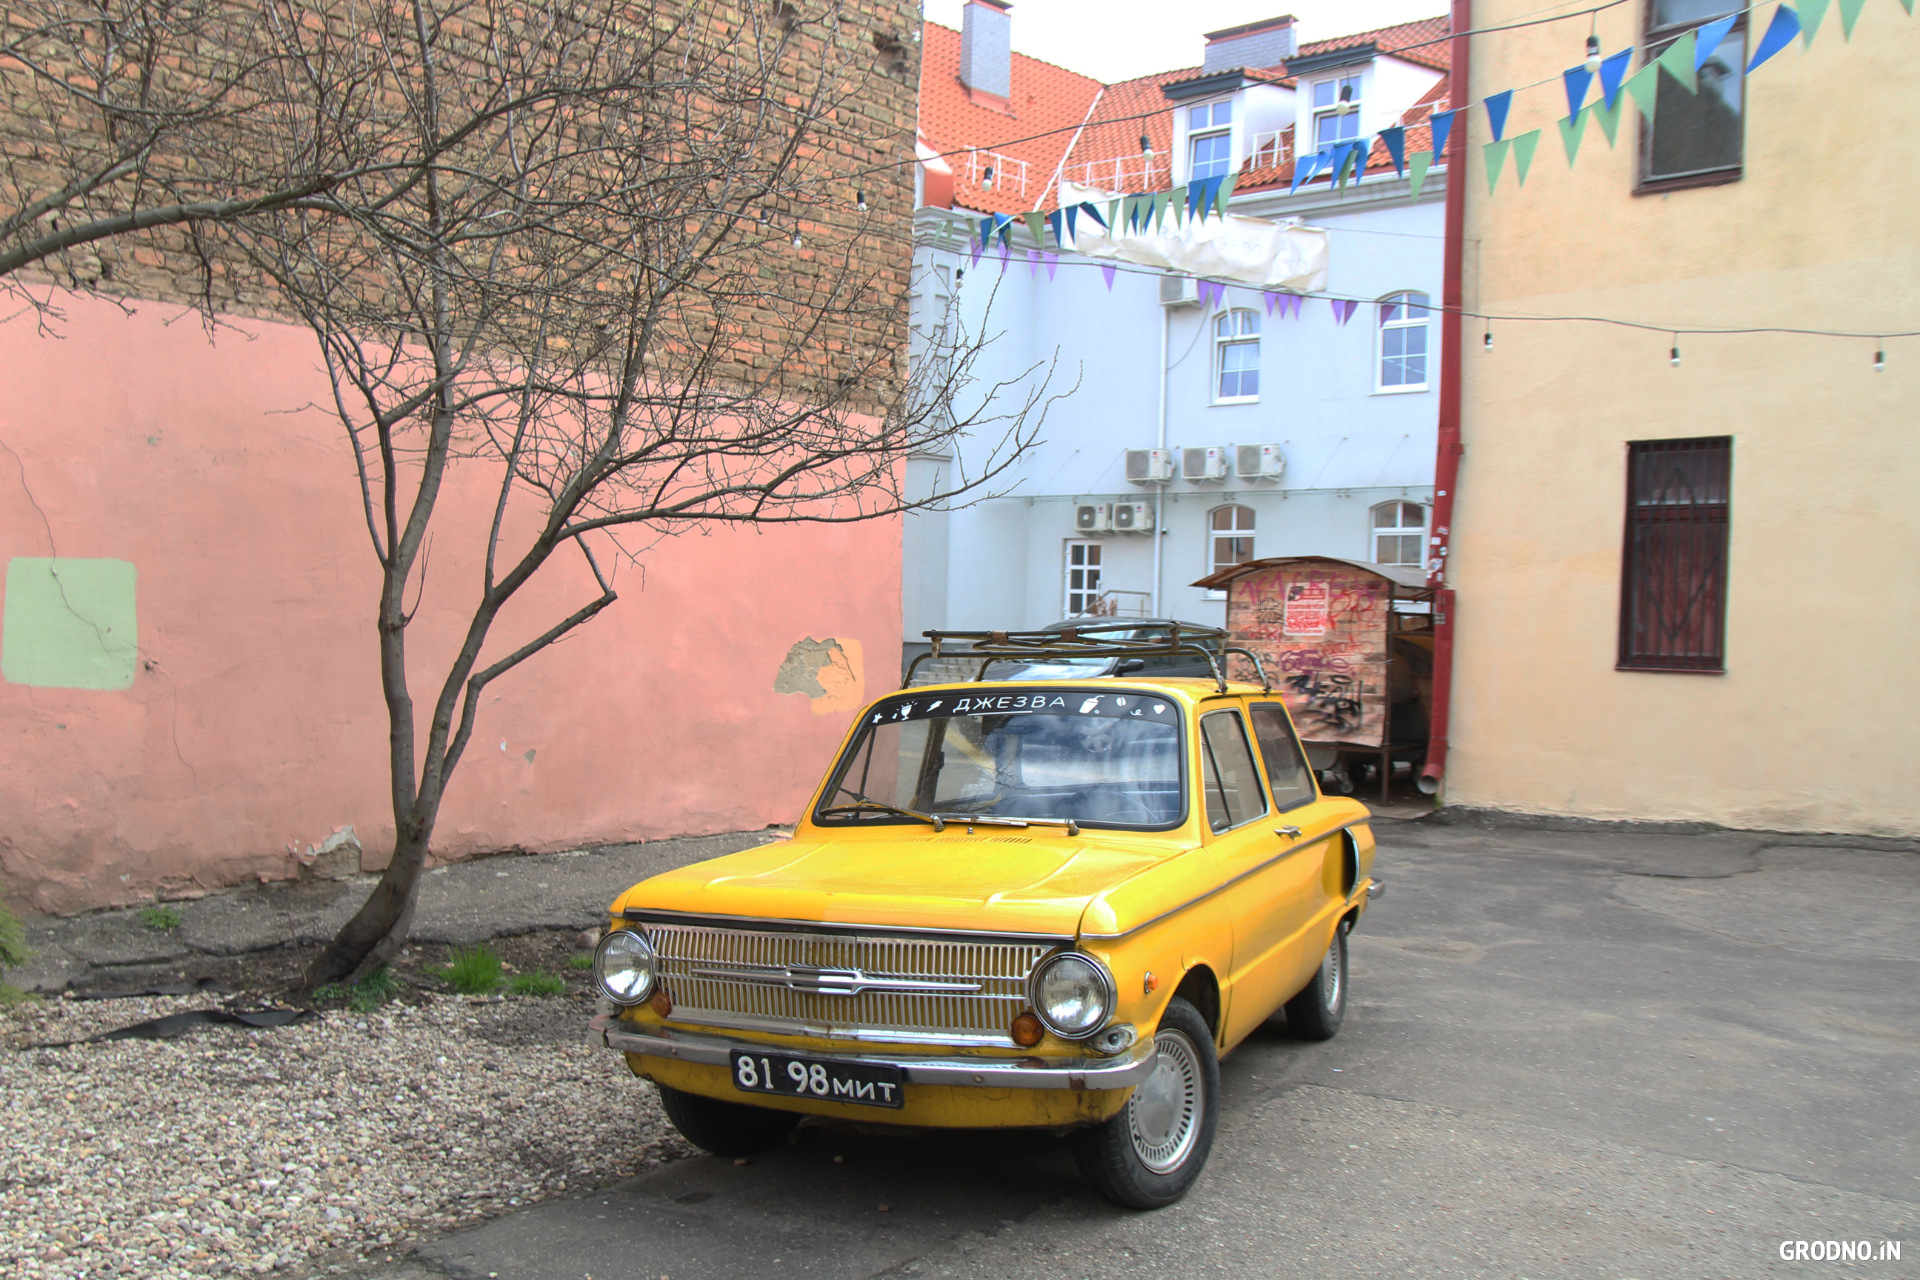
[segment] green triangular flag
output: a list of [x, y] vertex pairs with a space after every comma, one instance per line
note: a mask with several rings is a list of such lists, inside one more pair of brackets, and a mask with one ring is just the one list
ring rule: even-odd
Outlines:
[[1540, 128], [1512, 138], [1517, 177], [1520, 185], [1524, 185], [1541, 133]]
[[1022, 216], [1036, 243], [1044, 247], [1045, 242], [1043, 232], [1044, 224], [1043, 215], [1037, 211], [1025, 212]]
[[1697, 92], [1696, 53], [1696, 37], [1694, 31], [1689, 31], [1669, 45], [1657, 60], [1658, 64], [1666, 67], [1669, 72], [1684, 89], [1690, 93]]
[[1643, 118], [1649, 121], [1654, 119], [1658, 82], [1659, 62], [1648, 64], [1625, 82], [1623, 88], [1635, 101]]
[[1114, 237], [1120, 235], [1123, 230], [1120, 218], [1122, 202], [1119, 198], [1108, 201], [1107, 212], [1107, 235]]
[[1236, 182], [1237, 174], [1230, 173], [1225, 175], [1218, 188], [1214, 205], [1216, 213], [1223, 217], [1227, 214], [1228, 202]]
[[1840, 7], [1844, 38], [1849, 41], [1856, 21], [1866, 0], [1838, 0]]
[[1169, 205], [1177, 227], [1182, 223], [1185, 214], [1188, 195], [1188, 187], [1183, 184], [1171, 189], [1169, 196]]
[[1910, 17], [1912, 13], [1914, 0], [1899, 0]]
[[1153, 196], [1153, 221], [1154, 229], [1157, 235], [1163, 228], [1169, 203], [1169, 192], [1159, 192]]
[[1409, 175], [1411, 196], [1417, 200], [1421, 192], [1428, 172], [1433, 163], [1434, 157], [1430, 150], [1413, 154], [1407, 159]]
[[1559, 121], [1558, 126], [1570, 169], [1574, 165], [1584, 134], [1588, 117], [1594, 109], [1589, 105], [1571, 117]]
[[1829, 0], [1801, 0], [1798, 9], [1803, 47], [1811, 47], [1818, 27], [1828, 8]]
[[1607, 145], [1612, 147], [1614, 138], [1620, 134], [1620, 97], [1616, 93], [1613, 100], [1613, 111], [1601, 111], [1599, 102], [1594, 103], [1587, 108], [1587, 114], [1600, 122], [1600, 132], [1607, 134]]
[[1513, 139], [1505, 139], [1483, 144], [1483, 151], [1485, 158], [1487, 183], [1490, 196], [1494, 192], [1508, 151], [1512, 144]]

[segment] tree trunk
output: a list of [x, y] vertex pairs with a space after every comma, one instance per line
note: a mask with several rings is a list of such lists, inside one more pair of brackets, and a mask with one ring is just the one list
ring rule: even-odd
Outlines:
[[365, 903], [306, 970], [302, 983], [307, 990], [326, 983], [359, 979], [391, 960], [408, 938], [431, 831], [431, 823], [403, 823], [390, 864]]

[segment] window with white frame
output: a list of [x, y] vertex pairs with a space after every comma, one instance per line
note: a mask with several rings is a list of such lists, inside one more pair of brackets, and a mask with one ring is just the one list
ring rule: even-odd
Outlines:
[[1065, 590], [1065, 614], [1069, 617], [1077, 617], [1092, 613], [1096, 607], [1101, 590], [1102, 572], [1102, 543], [1090, 541], [1070, 541], [1066, 543]]
[[1232, 157], [1231, 126], [1232, 104], [1230, 100], [1190, 107], [1188, 111], [1187, 138], [1189, 162], [1189, 182], [1226, 174], [1230, 170]]
[[1313, 136], [1315, 150], [1334, 143], [1359, 137], [1359, 113], [1361, 93], [1361, 79], [1356, 74], [1317, 82], [1312, 86]]
[[1417, 568], [1423, 567], [1426, 510], [1421, 504], [1403, 501], [1391, 501], [1374, 506], [1372, 512], [1373, 562], [1383, 565]]
[[1215, 403], [1254, 401], [1259, 397], [1260, 314], [1252, 309], [1235, 309], [1218, 314], [1214, 319], [1215, 344]]
[[1390, 295], [1378, 304], [1379, 359], [1377, 389], [1384, 392], [1424, 390], [1428, 387], [1429, 319], [1429, 297], [1421, 292], [1404, 292]]
[[1253, 558], [1255, 514], [1251, 508], [1239, 505], [1229, 505], [1214, 509], [1209, 515], [1208, 574], [1250, 562]]

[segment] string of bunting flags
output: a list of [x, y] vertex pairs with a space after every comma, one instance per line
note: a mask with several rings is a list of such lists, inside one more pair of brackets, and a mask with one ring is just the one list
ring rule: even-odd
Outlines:
[[[1629, 98], [1646, 121], [1655, 119], [1662, 74], [1687, 93], [1699, 94], [1699, 74], [1729, 40], [1738, 19], [1765, 6], [1751, 5], [1685, 32], [1629, 77], [1635, 45], [1603, 55], [1596, 39], [1588, 39], [1588, 59], [1558, 76], [1568, 113], [1555, 123], [1570, 167], [1575, 163], [1589, 122], [1597, 122], [1610, 147], [1615, 144], [1624, 102]], [[970, 248], [974, 266], [997, 239], [1003, 272], [1012, 259], [1014, 226], [1021, 222], [1039, 248], [1023, 250], [1032, 270], [1054, 279], [1061, 253], [1074, 250], [1080, 217], [1090, 219], [1109, 234], [1161, 233], [1170, 217], [1176, 227], [1226, 215], [1236, 175], [1229, 173], [1174, 186], [1167, 190], [1071, 202], [1049, 211], [981, 215]], [[1457, 125], [1464, 136], [1470, 110], [1477, 105], [1484, 112], [1491, 140], [1482, 144], [1489, 195], [1494, 194], [1511, 155], [1517, 185], [1525, 186], [1545, 127], [1507, 137], [1507, 126], [1516, 91], [1555, 84], [1554, 79], [1502, 91], [1429, 116], [1430, 148], [1408, 155], [1406, 126], [1394, 125], [1368, 136], [1334, 143], [1296, 159], [1288, 194], [1323, 174], [1336, 190], [1362, 180], [1375, 139], [1383, 146], [1397, 176], [1409, 179], [1411, 196], [1418, 200], [1430, 171], [1445, 152]], [[1743, 71], [1750, 75], [1797, 40], [1809, 48], [1830, 6], [1838, 8], [1844, 37], [1849, 40], [1867, 0], [1798, 0], [1798, 6], [1778, 2]], [[1265, 290], [1267, 313], [1298, 314], [1301, 295]], [[1201, 280], [1201, 300], [1217, 302], [1225, 294], [1226, 284]], [[1344, 325], [1358, 303], [1331, 300], [1337, 322]], [[1115, 286], [1116, 266], [1100, 264], [1109, 291]], [[1911, 17], [1915, 0], [1896, 0]]]

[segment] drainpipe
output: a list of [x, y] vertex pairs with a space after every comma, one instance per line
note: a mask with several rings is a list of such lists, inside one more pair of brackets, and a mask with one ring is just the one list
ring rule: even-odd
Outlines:
[[[1153, 581], [1151, 617], [1164, 617], [1161, 608], [1161, 592], [1164, 530], [1163, 523], [1163, 501], [1165, 482], [1155, 485], [1153, 549]], [[1165, 450], [1167, 442], [1169, 331], [1169, 308], [1163, 303], [1160, 308], [1162, 319], [1162, 347], [1159, 359], [1159, 379], [1157, 448]]]
[[[1434, 648], [1429, 747], [1416, 784], [1428, 796], [1440, 793], [1447, 761], [1456, 609], [1455, 591], [1446, 586], [1446, 567], [1461, 452], [1461, 400], [1464, 219], [1467, 171], [1465, 140], [1466, 113], [1456, 118], [1450, 138], [1445, 209], [1441, 365], [1434, 500], [1431, 515], [1427, 586], [1433, 589]], [[1451, 13], [1450, 100], [1470, 102], [1469, 39], [1466, 33], [1471, 30], [1471, 0], [1453, 0]]]

